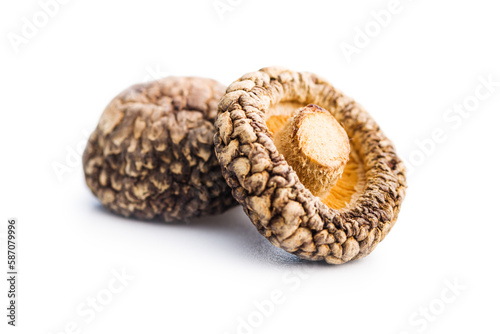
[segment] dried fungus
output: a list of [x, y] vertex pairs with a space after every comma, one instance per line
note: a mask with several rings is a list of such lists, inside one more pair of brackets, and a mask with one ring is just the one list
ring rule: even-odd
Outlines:
[[[214, 142], [217, 157], [222, 168], [222, 173], [234, 195], [260, 233], [274, 245], [307, 260], [323, 260], [332, 264], [340, 264], [367, 256], [387, 234], [395, 223], [405, 194], [406, 184], [404, 165], [396, 153], [394, 146], [363, 107], [319, 77], [310, 73], [292, 71], [276, 67], [270, 67], [245, 75], [230, 85], [219, 103]], [[305, 151], [298, 143], [303, 137], [297, 135], [298, 129], [286, 129], [296, 123], [306, 105], [306, 112], [317, 109], [330, 114], [345, 130], [346, 138], [333, 122], [326, 131], [303, 128], [310, 136], [335, 134], [333, 139], [313, 141]], [[338, 143], [332, 147], [327, 143], [339, 139]]]
[[113, 99], [105, 109], [95, 130], [91, 135], [83, 156], [84, 173], [87, 185], [105, 207], [116, 213], [127, 217], [132, 216], [143, 219], [151, 219], [159, 217], [166, 221], [183, 220], [203, 215], [220, 213], [236, 204], [230, 193], [230, 189], [222, 177], [219, 165], [214, 153], [213, 141], [217, 104], [224, 92], [224, 86], [211, 79], [188, 77], [170, 77], [130, 87]]

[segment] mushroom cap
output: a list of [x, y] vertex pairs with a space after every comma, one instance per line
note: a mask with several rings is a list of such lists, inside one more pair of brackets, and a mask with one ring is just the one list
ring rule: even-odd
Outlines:
[[114, 98], [105, 109], [95, 130], [91, 135], [83, 156], [83, 165], [86, 182], [90, 189], [107, 209], [124, 216], [133, 216], [143, 219], [162, 218], [166, 221], [177, 220], [185, 220], [202, 215], [219, 213], [236, 204], [230, 193], [230, 189], [222, 178], [219, 164], [215, 156], [213, 147], [214, 125], [218, 101], [224, 93], [224, 86], [211, 79], [191, 77], [168, 77], [163, 79], [133, 86], [127, 89]]
[[[260, 233], [274, 245], [305, 259], [312, 260], [323, 260], [332, 264], [339, 264], [367, 256], [387, 234], [395, 223], [405, 194], [406, 182], [404, 165], [396, 153], [393, 143], [387, 138], [364, 108], [319, 77], [310, 73], [292, 71], [277, 67], [270, 67], [245, 75], [230, 85], [219, 104], [214, 143], [217, 157], [222, 168], [222, 173], [236, 198]], [[308, 104], [315, 104], [329, 111], [344, 128], [350, 140], [351, 150], [351, 167], [347, 165], [342, 177], [351, 178], [353, 173], [359, 176], [345, 197], [346, 201], [340, 206], [328, 205], [303, 185], [296, 173], [277, 149], [269, 126], [271, 118], [290, 115], [293, 111]], [[340, 185], [333, 192], [342, 190]]]

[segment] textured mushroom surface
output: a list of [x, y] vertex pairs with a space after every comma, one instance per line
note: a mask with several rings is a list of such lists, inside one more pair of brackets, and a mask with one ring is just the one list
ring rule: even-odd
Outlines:
[[[314, 260], [324, 260], [329, 263], [338, 264], [367, 256], [387, 234], [395, 223], [405, 194], [406, 182], [404, 165], [397, 155], [393, 144], [383, 133], [369, 114], [357, 103], [314, 74], [290, 71], [282, 68], [272, 67], [247, 74], [231, 84], [219, 104], [214, 143], [223, 174], [235, 197], [260, 233], [276, 246], [305, 259]], [[321, 198], [314, 196], [276, 147], [274, 134], [282, 128], [294, 111], [309, 104], [314, 104], [327, 110], [344, 128], [350, 143], [350, 156], [341, 176], [329, 194]]]
[[221, 175], [220, 167], [215, 156], [213, 147], [214, 127], [213, 123], [216, 117], [218, 101], [224, 93], [224, 86], [211, 79], [183, 77], [169, 77], [164, 79], [130, 87], [113, 99], [104, 111], [95, 130], [91, 135], [83, 156], [84, 171], [87, 184], [105, 207], [114, 212], [124, 216], [133, 216], [143, 219], [162, 218], [166, 221], [183, 220], [202, 215], [219, 213], [236, 204], [226, 183]]

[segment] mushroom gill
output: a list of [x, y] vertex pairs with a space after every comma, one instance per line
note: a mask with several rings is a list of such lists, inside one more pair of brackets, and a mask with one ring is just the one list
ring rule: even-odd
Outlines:
[[[336, 210], [343, 210], [356, 200], [363, 189], [365, 184], [365, 172], [363, 164], [357, 152], [351, 143], [350, 147], [349, 158], [340, 175], [333, 184], [328, 191], [320, 196], [321, 201], [329, 207]], [[289, 102], [282, 102], [270, 107], [269, 117], [266, 120], [266, 124], [278, 149], [279, 152], [283, 154], [283, 149], [284, 145], [279, 145], [276, 135], [282, 133], [285, 126], [293, 116], [303, 105], [299, 103]], [[307, 187], [308, 183], [298, 171], [299, 180]], [[289, 160], [285, 154], [285, 159]]]

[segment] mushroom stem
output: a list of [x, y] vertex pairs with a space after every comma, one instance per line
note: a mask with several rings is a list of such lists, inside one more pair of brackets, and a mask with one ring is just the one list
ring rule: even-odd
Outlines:
[[305, 107], [298, 109], [279, 132], [275, 134], [275, 144], [278, 150], [292, 167], [297, 174], [302, 184], [310, 190], [312, 194], [321, 198], [326, 196], [342, 174], [349, 157], [350, 150], [349, 139], [344, 129], [328, 111], [314, 104], [310, 104]]

